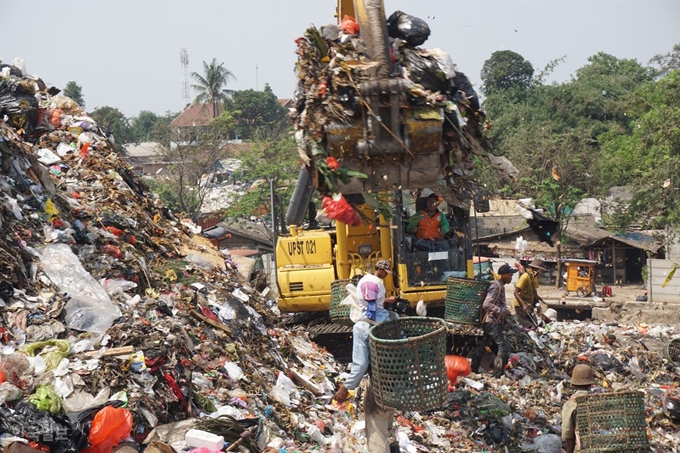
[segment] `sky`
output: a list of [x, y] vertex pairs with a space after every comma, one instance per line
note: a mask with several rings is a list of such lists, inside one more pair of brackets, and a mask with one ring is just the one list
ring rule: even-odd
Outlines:
[[[6, 64], [17, 58], [23, 58], [28, 73], [40, 76], [47, 84], [63, 88], [69, 80], [81, 85], [88, 112], [103, 105], [118, 108], [129, 118], [145, 109], [159, 114], [181, 111], [186, 104], [182, 92], [184, 73], [180, 60], [180, 49], [186, 48], [189, 58], [187, 73], [202, 72], [203, 64], [215, 58], [235, 75], [236, 80], [229, 83], [230, 90], [262, 89], [267, 82], [279, 98], [292, 98], [296, 82], [294, 67], [296, 61], [294, 40], [312, 23], [318, 27], [335, 21], [336, 0], [0, 0], [0, 58]], [[601, 51], [622, 58], [636, 59], [645, 65], [653, 55], [669, 52], [680, 39], [680, 0], [408, 0], [384, 0], [387, 16], [397, 9], [424, 19], [431, 28], [430, 38], [422, 47], [443, 49], [478, 88], [483, 64], [495, 50], [513, 50], [531, 62], [538, 73], [551, 60], [567, 56], [547, 81], [567, 82], [577, 69], [585, 65], [589, 56]]]

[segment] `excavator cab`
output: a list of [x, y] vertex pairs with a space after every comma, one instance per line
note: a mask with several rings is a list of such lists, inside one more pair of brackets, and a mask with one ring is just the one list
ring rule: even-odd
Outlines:
[[[403, 222], [404, 256], [407, 267], [407, 279], [409, 287], [440, 285], [446, 282], [446, 278], [450, 276], [463, 278], [467, 276], [466, 245], [466, 239], [467, 235], [465, 214], [464, 210], [455, 208], [444, 201], [438, 206], [438, 210], [448, 224], [449, 230], [443, 237], [431, 240], [419, 238], [414, 232], [409, 231], [409, 225], [415, 224], [419, 218], [419, 214], [425, 211], [428, 195], [415, 197], [410, 191], [403, 194], [404, 214], [405, 218]], [[413, 218], [417, 219], [412, 222]]]

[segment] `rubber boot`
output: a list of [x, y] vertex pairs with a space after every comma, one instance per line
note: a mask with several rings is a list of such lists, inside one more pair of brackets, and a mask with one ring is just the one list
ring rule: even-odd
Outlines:
[[502, 357], [498, 356], [496, 356], [494, 360], [494, 364], [493, 375], [494, 377], [498, 378], [502, 376], [504, 372], [504, 368], [505, 362]]
[[478, 374], [479, 373], [479, 369], [481, 365], [482, 359], [484, 357], [477, 355], [479, 354], [475, 354], [472, 358], [471, 365], [471, 369], [472, 373]]

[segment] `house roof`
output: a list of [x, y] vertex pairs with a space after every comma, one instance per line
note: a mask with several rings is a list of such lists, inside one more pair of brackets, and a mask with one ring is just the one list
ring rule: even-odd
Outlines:
[[473, 216], [470, 220], [471, 233], [475, 238], [478, 234], [480, 240], [491, 240], [498, 239], [504, 236], [521, 232], [530, 229], [524, 218], [518, 215], [498, 216], [483, 217], [478, 214], [476, 220]]
[[[590, 214], [571, 216], [565, 232], [566, 237], [573, 242], [581, 246], [592, 247], [599, 247], [608, 246], [613, 241], [632, 247], [649, 251], [656, 254], [662, 246], [654, 237], [641, 233], [631, 233], [620, 235], [597, 227], [595, 217]], [[496, 242], [507, 236], [522, 232], [530, 228], [524, 218], [520, 216], [501, 216], [481, 217], [477, 216], [477, 220], [479, 240]], [[470, 218], [471, 234], [476, 238], [475, 223], [475, 218]], [[544, 251], [542, 246], [532, 244], [530, 248], [535, 252], [540, 252]], [[499, 246], [499, 243], [493, 243], [489, 246]]]
[[[518, 215], [517, 204], [517, 200], [513, 199], [509, 200], [497, 199], [489, 199], [489, 212], [481, 213], [476, 213], [477, 217], [497, 217], [514, 216]], [[471, 205], [470, 215], [472, 218], [475, 214], [473, 211], [474, 207]]]
[[278, 99], [279, 104], [284, 107], [287, 108], [290, 106], [293, 100], [291, 99]]
[[609, 189], [608, 197], [615, 200], [619, 200], [630, 201], [633, 197], [629, 186], [614, 186]]
[[224, 228], [229, 232], [250, 239], [267, 247], [272, 249], [273, 245], [272, 235], [269, 228], [263, 224], [242, 220], [229, 220], [218, 223], [218, 225]]
[[128, 157], [134, 158], [149, 157], [159, 156], [164, 154], [165, 148], [160, 143], [154, 142], [144, 142], [142, 143], [134, 143], [124, 144], [123, 147], [127, 153]]
[[[171, 127], [186, 127], [209, 126], [214, 118], [212, 105], [204, 103], [198, 103], [190, 105], [168, 125]], [[218, 117], [223, 111], [223, 107], [221, 104], [217, 104], [216, 113]]]

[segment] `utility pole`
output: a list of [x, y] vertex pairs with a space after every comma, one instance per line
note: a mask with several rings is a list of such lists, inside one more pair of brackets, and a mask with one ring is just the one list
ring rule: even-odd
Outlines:
[[255, 76], [256, 86], [256, 91], [259, 91], [259, 70], [258, 65], [256, 65], [255, 72], [256, 72]]
[[185, 105], [189, 103], [189, 95], [188, 72], [188, 66], [189, 60], [188, 53], [186, 48], [182, 47], [180, 53], [180, 59], [183, 73], [182, 92], [182, 98]]

